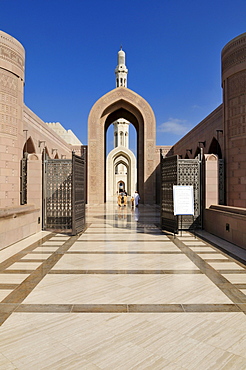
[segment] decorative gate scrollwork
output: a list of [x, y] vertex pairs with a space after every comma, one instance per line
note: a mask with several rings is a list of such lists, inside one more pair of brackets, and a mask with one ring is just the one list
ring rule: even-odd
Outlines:
[[170, 231], [175, 232], [178, 228], [178, 217], [174, 215], [173, 206], [173, 185], [177, 185], [177, 168], [178, 156], [175, 156], [164, 158], [161, 153], [161, 228]]
[[20, 204], [22, 205], [27, 204], [27, 160], [28, 162], [27, 156], [21, 159], [21, 165], [20, 188]]
[[221, 205], [225, 205], [225, 181], [224, 164], [224, 159], [219, 159], [219, 204]]
[[[178, 180], [178, 185], [188, 185], [193, 186], [194, 196], [194, 217], [189, 215], [182, 215], [182, 229], [193, 229], [201, 227], [200, 210], [200, 197], [201, 199], [200, 191], [201, 187], [200, 170], [200, 160], [197, 158], [194, 159], [178, 159], [178, 166], [177, 170]], [[179, 228], [181, 228], [181, 217], [179, 220]]]
[[161, 153], [161, 228], [175, 233], [181, 226], [181, 221], [174, 215], [173, 194], [173, 185], [192, 185], [194, 190], [194, 216], [182, 216], [182, 229], [193, 229], [201, 226], [200, 211], [200, 161], [198, 158], [192, 159], [179, 159], [178, 156], [173, 156], [164, 158]]
[[82, 231], [85, 225], [85, 198], [86, 194], [85, 167], [85, 151], [82, 158], [75, 155], [73, 155], [72, 160], [72, 182], [73, 188], [72, 197], [73, 195], [72, 204], [72, 234], [75, 235]]
[[66, 159], [53, 159], [45, 158], [43, 162], [43, 229], [70, 233], [74, 235], [82, 231], [85, 225], [85, 159], [77, 156], [73, 153], [72, 160]]

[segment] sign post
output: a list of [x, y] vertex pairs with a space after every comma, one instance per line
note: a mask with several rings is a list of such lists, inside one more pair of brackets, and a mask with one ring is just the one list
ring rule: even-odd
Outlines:
[[193, 215], [194, 217], [194, 197], [193, 186], [174, 185], [173, 188], [174, 213], [174, 215], [181, 216], [181, 236], [182, 234], [182, 216], [185, 215]]

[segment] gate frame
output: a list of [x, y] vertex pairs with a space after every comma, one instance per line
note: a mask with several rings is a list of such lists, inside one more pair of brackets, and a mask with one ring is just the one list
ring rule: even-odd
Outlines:
[[[72, 152], [72, 235], [76, 235], [81, 232], [82, 232], [85, 226], [85, 214], [86, 192], [86, 163], [85, 150], [80, 158]], [[82, 168], [82, 174], [80, 174], [82, 177], [81, 181], [76, 181], [79, 179], [76, 170], [76, 164], [79, 164], [80, 168]], [[83, 194], [82, 199], [78, 199], [78, 194]]]

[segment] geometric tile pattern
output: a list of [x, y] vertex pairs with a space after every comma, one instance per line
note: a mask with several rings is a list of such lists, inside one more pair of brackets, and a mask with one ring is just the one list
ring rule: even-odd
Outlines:
[[208, 243], [185, 232], [175, 238], [170, 234], [164, 233], [158, 229], [159, 216], [157, 208], [140, 205], [140, 210], [133, 211], [129, 208], [119, 209], [113, 204], [90, 207], [87, 211], [87, 229], [81, 235], [72, 237], [60, 234], [42, 233], [43, 237], [31, 243], [27, 239], [18, 247], [13, 246], [0, 251], [0, 368], [9, 369], [148, 369], [246, 369], [246, 269], [244, 265], [228, 256]]

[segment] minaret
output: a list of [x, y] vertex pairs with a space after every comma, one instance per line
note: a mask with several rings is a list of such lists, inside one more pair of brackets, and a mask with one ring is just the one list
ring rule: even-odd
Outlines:
[[126, 68], [125, 61], [125, 53], [122, 49], [122, 46], [121, 49], [118, 53], [118, 64], [115, 70], [116, 80], [116, 87], [119, 87], [124, 86], [122, 87], [127, 87], [127, 79], [128, 69]]
[[119, 119], [113, 123], [114, 127], [114, 148], [121, 146], [122, 146], [128, 149], [129, 147], [129, 127], [130, 123], [124, 119], [122, 118]]

